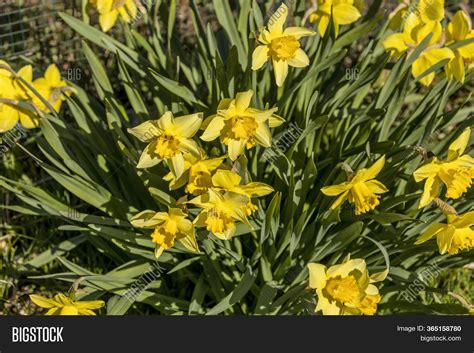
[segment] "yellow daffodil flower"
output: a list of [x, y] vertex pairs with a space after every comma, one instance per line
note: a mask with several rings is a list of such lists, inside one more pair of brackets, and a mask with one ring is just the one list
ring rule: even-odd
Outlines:
[[358, 8], [358, 4], [353, 1], [355, 0], [317, 0], [317, 10], [310, 15], [310, 22], [316, 24], [320, 35], [324, 36], [329, 25], [330, 19], [332, 18], [335, 30], [335, 36], [337, 37], [339, 33], [339, 29], [340, 25], [347, 25], [356, 22], [361, 16], [360, 8]]
[[289, 8], [283, 3], [270, 18], [267, 25], [260, 34], [257, 39], [260, 44], [255, 48], [252, 58], [252, 70], [259, 70], [270, 58], [272, 61], [276, 83], [280, 88], [287, 77], [289, 66], [300, 68], [308, 66], [310, 62], [308, 57], [301, 47], [300, 38], [307, 36], [311, 36], [316, 33], [304, 27], [289, 27], [284, 30], [284, 25], [287, 19]]
[[[458, 11], [453, 17], [452, 21], [448, 25], [446, 31], [446, 40], [448, 45], [468, 39], [474, 38], [474, 31], [472, 28], [470, 17], [462, 11]], [[467, 45], [462, 46], [454, 50], [455, 58], [445, 67], [446, 73], [448, 78], [452, 79], [454, 78], [460, 82], [464, 82], [465, 76], [465, 65], [474, 59], [474, 42]]]
[[474, 211], [472, 211], [459, 216], [452, 214], [447, 214], [447, 224], [443, 223], [437, 223], [430, 225], [426, 231], [419, 237], [415, 243], [417, 245], [425, 242], [429, 240], [434, 236], [436, 236], [440, 254], [444, 254], [447, 252], [450, 254], [456, 254], [460, 251], [470, 249], [474, 247], [474, 230], [470, 227], [474, 226]]
[[221, 101], [218, 107], [217, 114], [206, 119], [203, 125], [206, 129], [200, 138], [205, 141], [211, 141], [220, 136], [221, 142], [228, 146], [228, 154], [231, 159], [235, 160], [244, 152], [245, 148], [249, 149], [258, 144], [264, 147], [270, 147], [272, 142], [272, 136], [269, 128], [277, 127], [285, 121], [274, 114], [277, 110], [277, 108], [262, 111], [249, 106], [253, 95], [253, 90], [248, 91], [239, 93], [238, 92], [235, 99], [225, 99]]
[[315, 311], [317, 312], [321, 311], [323, 315], [374, 315], [377, 310], [377, 305], [381, 299], [378, 289], [373, 283], [383, 281], [387, 275], [388, 271], [377, 273], [370, 276], [364, 259], [351, 259], [347, 257], [342, 264], [335, 265], [328, 268], [322, 264], [314, 263], [308, 264], [309, 274], [309, 287], [316, 290], [318, 299]]
[[[4, 99], [9, 102], [0, 101], [0, 132], [5, 132], [11, 130], [19, 120], [24, 127], [30, 129], [38, 126], [38, 118], [32, 113], [18, 106], [18, 102], [26, 101], [30, 99], [29, 90], [20, 80], [20, 78], [31, 84], [32, 82], [33, 71], [31, 65], [26, 65], [19, 70], [15, 75], [7, 69], [0, 69], [0, 99]], [[1, 64], [9, 68], [8, 64], [4, 61], [0, 61]]]
[[413, 174], [415, 181], [419, 182], [426, 179], [423, 193], [420, 202], [419, 208], [426, 207], [433, 199], [439, 195], [441, 185], [444, 183], [447, 189], [445, 196], [448, 198], [456, 199], [462, 196], [471, 185], [474, 177], [474, 158], [466, 154], [463, 154], [469, 142], [471, 129], [467, 127], [462, 133], [449, 147], [447, 160], [441, 160], [436, 157], [429, 163], [424, 165], [416, 170]]
[[104, 301], [99, 300], [97, 301], [77, 301], [73, 300], [65, 295], [61, 293], [56, 295], [51, 299], [49, 299], [39, 295], [30, 295], [30, 298], [33, 303], [39, 306], [48, 310], [45, 315], [50, 315], [73, 316], [82, 315], [89, 316], [96, 315], [93, 310], [101, 309], [105, 305]]
[[168, 164], [175, 178], [180, 178], [184, 171], [185, 164], [183, 154], [186, 153], [191, 153], [199, 156], [199, 149], [197, 144], [192, 138], [199, 129], [201, 125], [203, 117], [203, 113], [198, 113], [174, 118], [172, 112], [166, 112], [160, 119], [147, 121], [135, 127], [127, 130], [132, 134], [142, 141], [149, 143], [143, 152], [136, 168], [149, 168], [158, 164], [164, 159]]
[[170, 208], [168, 212], [156, 212], [149, 210], [141, 212], [133, 217], [130, 222], [134, 227], [154, 230], [151, 236], [153, 241], [156, 245], [155, 254], [156, 258], [160, 257], [164, 250], [168, 250], [174, 246], [175, 241], [179, 242], [187, 249], [193, 252], [198, 252], [199, 248], [196, 240], [194, 227], [192, 222], [188, 219], [186, 214], [179, 208]]
[[[452, 60], [455, 56], [452, 50], [442, 46], [443, 30], [440, 22], [436, 21], [423, 22], [422, 18], [428, 16], [419, 16], [415, 13], [410, 13], [407, 17], [404, 26], [403, 33], [395, 33], [386, 38], [383, 44], [385, 49], [390, 52], [392, 56], [398, 58], [407, 51], [412, 51], [425, 39], [428, 34], [433, 33], [428, 46], [412, 64], [412, 73], [413, 77], [417, 78], [427, 70], [438, 63], [447, 59]], [[435, 77], [435, 73], [433, 72], [420, 79], [420, 83], [426, 86], [430, 85]], [[435, 17], [434, 14], [429, 17]]]
[[236, 222], [239, 221], [249, 224], [244, 210], [249, 201], [248, 197], [243, 195], [231, 192], [220, 193], [219, 191], [213, 189], [209, 189], [208, 193], [195, 198], [188, 202], [203, 209], [194, 221], [194, 224], [198, 227], [204, 227], [220, 239], [227, 240], [234, 236], [236, 229]]
[[197, 196], [206, 193], [208, 189], [212, 187], [212, 177], [214, 173], [222, 164], [225, 157], [221, 157], [207, 160], [203, 152], [198, 158], [190, 153], [184, 154], [184, 171], [181, 177], [177, 179], [170, 171], [163, 179], [170, 182], [170, 190], [178, 189], [185, 185], [185, 191], [190, 194]]
[[[55, 64], [50, 64], [45, 72], [44, 76], [33, 81], [33, 86], [40, 95], [53, 107], [56, 112], [59, 112], [62, 103], [65, 99], [65, 94], [70, 94], [71, 90], [65, 81], [61, 79], [60, 71]], [[39, 97], [33, 94], [33, 102], [41, 111], [48, 112], [49, 110]]]
[[91, 4], [96, 7], [99, 13], [99, 23], [102, 31], [106, 32], [112, 28], [115, 24], [119, 16], [127, 23], [131, 22], [135, 18], [137, 14], [137, 8], [135, 0], [90, 0]]
[[240, 185], [242, 178], [238, 174], [228, 170], [223, 170], [221, 169], [216, 172], [212, 178], [212, 183], [216, 189], [221, 189], [230, 192], [247, 196], [250, 200], [244, 208], [246, 215], [249, 216], [257, 210], [257, 206], [251, 202], [251, 197], [261, 197], [271, 193], [275, 190], [270, 186], [264, 183], [258, 182], [252, 182], [244, 185]]
[[383, 156], [373, 164], [370, 168], [358, 170], [351, 179], [341, 184], [321, 188], [322, 193], [328, 196], [335, 196], [339, 195], [335, 202], [331, 205], [331, 209], [335, 209], [346, 199], [355, 204], [355, 214], [359, 215], [370, 211], [380, 204], [379, 198], [382, 193], [388, 192], [388, 189], [380, 182], [375, 179], [385, 164], [385, 156]]

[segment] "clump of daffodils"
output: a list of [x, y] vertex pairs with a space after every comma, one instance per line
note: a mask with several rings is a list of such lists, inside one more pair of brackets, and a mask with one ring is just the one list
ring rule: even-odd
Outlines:
[[33, 303], [42, 308], [49, 309], [44, 315], [77, 316], [89, 316], [96, 315], [94, 311], [99, 309], [105, 306], [105, 302], [100, 300], [94, 301], [77, 301], [72, 298], [60, 293], [51, 298], [47, 298], [39, 295], [30, 295], [30, 298]]
[[464, 153], [468, 145], [470, 139], [471, 129], [467, 127], [454, 142], [449, 146], [447, 159], [445, 160], [433, 157], [431, 161], [417, 169], [413, 174], [415, 181], [419, 182], [425, 180], [424, 190], [419, 205], [420, 208], [427, 206], [431, 201], [440, 194], [441, 186], [444, 184], [446, 188], [445, 196], [449, 199], [455, 199], [459, 198], [465, 193], [472, 184], [474, 176], [474, 159], [469, 155]]
[[307, 36], [311, 36], [316, 34], [311, 30], [303, 27], [291, 27], [283, 28], [287, 19], [289, 10], [286, 4], [283, 3], [270, 18], [267, 25], [258, 36], [258, 44], [253, 53], [252, 58], [252, 70], [259, 70], [268, 60], [272, 61], [274, 71], [275, 79], [277, 86], [282, 86], [288, 74], [289, 66], [300, 68], [308, 66], [310, 62], [308, 57], [301, 47], [300, 39]]
[[33, 69], [31, 65], [26, 65], [16, 72], [4, 61], [0, 61], [0, 132], [6, 132], [11, 130], [19, 121], [24, 128], [30, 129], [38, 127], [41, 113], [48, 113], [51, 107], [57, 112], [60, 110], [61, 104], [65, 97], [72, 91], [61, 78], [58, 68], [53, 64], [48, 67], [43, 77], [33, 80]]
[[[416, 5], [402, 4], [392, 15], [391, 28], [397, 28], [401, 27], [401, 31], [388, 36], [383, 43], [385, 49], [398, 60], [404, 53], [411, 53], [416, 47], [420, 45], [427, 36], [431, 35], [428, 45], [412, 64], [412, 76], [418, 78], [429, 69], [442, 61], [447, 61], [444, 66], [447, 77], [463, 82], [465, 75], [465, 67], [474, 57], [474, 43], [465, 43], [464, 45], [460, 42], [474, 37], [474, 33], [469, 16], [462, 11], [458, 11], [445, 29], [441, 24], [445, 16], [444, 1], [440, 0], [433, 1], [421, 0]], [[420, 83], [428, 87], [435, 78], [436, 73], [432, 72], [420, 78]], [[461, 45], [455, 49], [448, 47], [454, 44]]]
[[102, 31], [107, 32], [114, 26], [118, 19], [120, 17], [124, 22], [129, 23], [137, 16], [137, 2], [134, 0], [90, 0], [90, 4], [98, 10], [99, 14], [99, 23]]
[[348, 255], [341, 264], [335, 265], [328, 268], [322, 264], [316, 263], [312, 263], [308, 264], [309, 276], [309, 288], [316, 290], [317, 300], [317, 304], [315, 311], [320, 312], [324, 315], [374, 315], [377, 311], [377, 305], [381, 300], [381, 296], [378, 289], [373, 283], [383, 281], [387, 275], [387, 271], [376, 273], [370, 276], [364, 259], [351, 259]]
[[355, 214], [359, 215], [370, 211], [380, 204], [380, 195], [388, 191], [388, 189], [379, 181], [375, 179], [385, 165], [385, 156], [383, 156], [367, 169], [362, 169], [354, 173], [352, 172], [349, 173], [349, 180], [341, 184], [324, 187], [320, 191], [327, 196], [338, 196], [338, 197], [331, 206], [331, 210], [336, 208], [347, 199], [355, 205]]
[[[170, 170], [163, 178], [169, 182], [170, 191], [183, 188], [186, 193], [195, 197], [188, 200], [188, 195], [183, 196], [178, 203], [167, 212], [156, 212], [148, 210], [139, 213], [131, 219], [131, 224], [137, 228], [152, 229], [151, 237], [156, 246], [155, 254], [158, 258], [163, 252], [172, 248], [178, 242], [191, 252], [199, 252], [195, 229], [203, 228], [220, 239], [227, 240], [235, 235], [238, 223], [242, 223], [251, 228], [250, 218], [258, 208], [255, 199], [269, 194], [274, 191], [271, 186], [260, 182], [244, 182], [245, 171], [239, 170], [234, 163], [246, 150], [258, 144], [264, 147], [271, 147], [272, 136], [270, 128], [278, 126], [285, 121], [275, 114], [277, 108], [262, 110], [250, 107], [253, 90], [237, 93], [235, 99], [224, 99], [219, 105], [216, 113], [203, 121], [203, 113], [197, 113], [175, 118], [171, 112], [166, 112], [159, 120], [150, 120], [128, 130], [130, 133], [148, 144], [143, 151], [137, 166], [139, 168], [150, 168], [165, 160]], [[194, 138], [200, 127], [204, 130], [200, 139], [205, 142], [211, 141], [219, 137], [222, 144], [228, 147], [228, 155], [209, 157]], [[188, 211], [187, 207], [194, 207], [198, 209]]]

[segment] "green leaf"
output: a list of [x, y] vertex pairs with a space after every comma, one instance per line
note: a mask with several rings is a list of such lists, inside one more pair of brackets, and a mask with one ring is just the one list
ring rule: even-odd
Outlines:
[[240, 301], [250, 289], [254, 282], [256, 278], [257, 274], [253, 272], [251, 268], [247, 268], [240, 282], [235, 289], [216, 305], [207, 312], [206, 315], [216, 315], [227, 310]]

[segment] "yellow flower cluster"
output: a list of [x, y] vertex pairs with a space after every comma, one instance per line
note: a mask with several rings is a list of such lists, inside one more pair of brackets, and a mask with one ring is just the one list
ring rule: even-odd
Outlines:
[[[442, 185], [446, 186], [445, 197], [449, 199], [458, 199], [465, 193], [472, 184], [474, 177], [474, 158], [469, 155], [464, 153], [469, 143], [471, 132], [471, 128], [466, 128], [454, 142], [449, 146], [447, 160], [438, 159], [435, 155], [430, 162], [420, 167], [413, 173], [414, 179], [418, 182], [422, 181], [426, 179], [423, 193], [420, 202], [419, 209], [428, 205], [439, 196]], [[416, 244], [422, 244], [436, 235], [440, 253], [456, 254], [462, 250], [467, 250], [474, 247], [474, 232], [471, 228], [474, 224], [474, 211], [468, 212], [463, 215], [456, 214], [454, 210], [445, 208], [448, 224], [437, 223], [430, 225], [427, 229], [416, 242]]]
[[[278, 109], [260, 110], [249, 106], [254, 92], [251, 90], [237, 94], [235, 98], [222, 99], [216, 113], [203, 121], [203, 113], [197, 113], [175, 118], [171, 112], [165, 112], [159, 120], [146, 121], [128, 131], [142, 141], [148, 143], [141, 156], [137, 168], [150, 168], [164, 161], [171, 171], [164, 177], [172, 191], [184, 187], [185, 192], [195, 197], [181, 205], [183, 208], [171, 208], [166, 212], [143, 211], [132, 218], [131, 222], [135, 227], [153, 229], [152, 240], [156, 245], [155, 256], [159, 257], [163, 251], [172, 248], [177, 241], [190, 251], [199, 251], [195, 233], [195, 227], [204, 227], [218, 238], [228, 240], [236, 233], [236, 222], [242, 222], [250, 226], [248, 218], [258, 209], [251, 199], [270, 194], [274, 189], [268, 185], [258, 182], [242, 183], [243, 179], [235, 167], [226, 163], [227, 157], [232, 162], [237, 160], [244, 152], [258, 144], [264, 147], [271, 147], [272, 141], [271, 127], [276, 127], [285, 121], [274, 113]], [[218, 138], [228, 151], [226, 155], [208, 159], [205, 152], [193, 138], [200, 129], [204, 130], [201, 136], [202, 141], [211, 141]], [[186, 205], [196, 206], [202, 210], [191, 223]]]
[[[466, 65], [472, 66], [474, 58], [474, 42], [469, 43], [468, 39], [474, 38], [474, 33], [469, 15], [460, 10], [454, 15], [450, 23], [443, 29], [442, 22], [445, 16], [444, 5], [444, 0], [421, 0], [416, 4], [402, 3], [391, 16], [391, 27], [395, 29], [402, 28], [401, 32], [392, 34], [386, 38], [383, 44], [385, 49], [398, 59], [406, 52], [411, 52], [422, 43], [427, 36], [432, 35], [427, 46], [416, 60], [412, 63], [412, 75], [416, 78], [435, 65], [447, 59], [445, 71], [448, 78], [464, 82]], [[431, 85], [436, 73], [432, 72], [419, 79], [421, 83], [426, 86]], [[452, 45], [457, 46], [452, 50]]]
[[[33, 80], [33, 69], [31, 65], [26, 65], [16, 72], [4, 61], [0, 61], [0, 132], [5, 132], [11, 130], [19, 120], [24, 128], [31, 129], [39, 126], [39, 114], [42, 112], [48, 113], [50, 110], [45, 101], [57, 112], [59, 111], [63, 100], [71, 91], [66, 82], [62, 80], [58, 69], [53, 63], [49, 66], [42, 77]], [[34, 111], [29, 110], [21, 104], [28, 104]], [[36, 91], [34, 92], [31, 87]]]

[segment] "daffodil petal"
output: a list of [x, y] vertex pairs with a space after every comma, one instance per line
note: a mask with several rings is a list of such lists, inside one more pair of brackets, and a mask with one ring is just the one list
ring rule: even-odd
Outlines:
[[105, 306], [105, 302], [101, 300], [98, 300], [94, 301], [77, 301], [75, 304], [75, 305], [79, 310], [81, 309], [85, 309], [94, 310], [99, 309]]
[[32, 129], [38, 127], [40, 123], [40, 118], [32, 113], [19, 112], [19, 116], [21, 124], [21, 125], [27, 129]]
[[269, 49], [267, 45], [260, 45], [255, 48], [253, 53], [252, 56], [252, 70], [258, 70], [268, 61], [269, 57]]
[[29, 296], [32, 302], [37, 305], [43, 308], [49, 309], [58, 306], [58, 303], [51, 299], [49, 299], [39, 295], [38, 295], [33, 294]]
[[198, 131], [202, 123], [203, 119], [203, 113], [194, 113], [196, 114], [184, 115], [186, 116], [176, 117], [174, 120], [175, 125], [177, 134], [181, 137], [190, 138]]
[[288, 74], [288, 62], [284, 60], [272, 60], [273, 64], [275, 78], [277, 86], [281, 87], [283, 84]]
[[455, 222], [453, 223], [459, 230], [459, 228], [472, 227], [470, 226], [474, 225], [474, 211], [470, 211], [458, 217], [457, 218]]
[[292, 36], [296, 38], [296, 39], [300, 39], [302, 37], [308, 36], [312, 36], [316, 34], [315, 32], [307, 28], [303, 27], [288, 27], [284, 30], [283, 35], [286, 36]]
[[351, 190], [348, 190], [339, 195], [339, 196], [332, 204], [330, 208], [334, 210], [335, 209], [346, 199], [350, 191]]
[[19, 120], [19, 114], [17, 110], [13, 107], [7, 104], [4, 104], [0, 103], [0, 133], [2, 133], [6, 132], [10, 130], [16, 125]]
[[426, 23], [433, 21], [441, 21], [444, 17], [444, 0], [420, 0], [418, 6], [418, 10], [422, 20]]
[[156, 156], [153, 152], [154, 149], [156, 144], [153, 142], [146, 147], [142, 153], [136, 168], [142, 169], [145, 168], [150, 168], [160, 163], [161, 159]]
[[333, 7], [333, 18], [335, 23], [339, 25], [344, 25], [353, 23], [357, 21], [361, 16], [361, 14], [357, 8], [347, 3], [339, 3]]
[[405, 42], [404, 38], [404, 34], [400, 33], [396, 33], [389, 36], [384, 40], [383, 45], [386, 51], [390, 51], [393, 56], [398, 57], [409, 49]]
[[67, 316], [75, 316], [79, 314], [78, 310], [75, 306], [71, 305], [68, 305], [61, 308], [60, 315]]
[[440, 254], [444, 254], [447, 252], [451, 245], [456, 228], [453, 226], [448, 225], [448, 226], [443, 229], [442, 231], [437, 234], [437, 242]]
[[466, 149], [468, 145], [470, 139], [471, 129], [467, 128], [463, 130], [463, 131], [456, 139], [456, 140], [451, 143], [448, 150], [448, 160], [452, 160], [462, 155]]
[[384, 187], [386, 186], [377, 180], [373, 179], [374, 180], [370, 180], [365, 183], [368, 188], [372, 191], [377, 194], [385, 193], [389, 191], [386, 187]]
[[268, 126], [264, 123], [259, 123], [257, 129], [256, 129], [254, 137], [258, 144], [259, 144], [265, 147], [271, 147], [272, 141], [272, 136]]
[[224, 118], [218, 115], [216, 115], [209, 124], [203, 133], [200, 138], [205, 141], [211, 141], [215, 139], [220, 136], [221, 132], [221, 131], [224, 127], [225, 123], [224, 122]]
[[228, 148], [228, 153], [231, 160], [235, 161], [244, 151], [246, 144], [246, 140], [240, 139], [242, 140], [229, 139]]
[[137, 137], [140, 141], [145, 142], [149, 142], [153, 139], [161, 134], [161, 133], [158, 127], [157, 121], [150, 120], [142, 123], [135, 127], [131, 128], [130, 127], [127, 131], [134, 136]]
[[318, 32], [319, 32], [321, 37], [324, 37], [325, 34], [329, 25], [330, 17], [331, 16], [326, 15], [322, 15], [319, 21], [318, 26]]
[[271, 32], [278, 34], [283, 34], [283, 28], [287, 18], [289, 9], [285, 3], [282, 3], [278, 9], [272, 14], [267, 24], [268, 31]]
[[180, 178], [184, 171], [184, 159], [182, 154], [180, 153], [179, 153], [168, 159], [167, 160], [170, 169], [176, 178]]
[[265, 196], [273, 192], [275, 190], [269, 185], [264, 183], [258, 182], [251, 182], [241, 187], [246, 193], [253, 196], [260, 197]]
[[54, 64], [50, 64], [46, 70], [44, 74], [44, 78], [48, 81], [51, 86], [56, 87], [60, 85], [61, 83], [61, 77], [60, 72], [56, 65]]
[[422, 208], [429, 204], [434, 198], [438, 196], [440, 187], [441, 186], [440, 181], [438, 177], [429, 177], [426, 181], [424, 187], [423, 193], [421, 198], [420, 201], [419, 208]]
[[294, 57], [293, 57], [288, 60], [288, 64], [291, 66], [299, 68], [305, 67], [309, 65], [310, 61], [304, 50], [298, 48], [295, 52]]
[[325, 266], [321, 264], [313, 263], [309, 263], [308, 265], [309, 277], [309, 287], [315, 289], [323, 289], [326, 283], [326, 266]]
[[115, 24], [117, 20], [119, 13], [118, 11], [114, 10], [111, 11], [106, 13], [101, 14], [99, 17], [99, 23], [102, 30], [102, 31], [106, 32], [110, 30]]
[[330, 196], [336, 196], [346, 191], [350, 188], [350, 185], [347, 183], [341, 183], [343, 184], [334, 185], [321, 188], [321, 192], [325, 195]]
[[226, 190], [232, 190], [232, 189], [240, 184], [241, 179], [240, 175], [229, 170], [225, 170], [221, 169], [221, 170], [216, 171], [212, 178], [212, 182], [216, 187], [220, 187]]
[[441, 167], [441, 165], [437, 163], [431, 162], [417, 169], [413, 174], [415, 181], [418, 182], [430, 177], [432, 178], [436, 176], [439, 171]]
[[453, 60], [452, 60], [445, 66], [445, 70], [448, 78], [451, 79], [455, 79], [462, 83], [464, 82], [465, 76], [465, 70], [464, 68], [465, 64], [463, 59], [461, 55], [457, 54], [456, 54]]
[[418, 245], [423, 243], [427, 241], [437, 234], [446, 227], [446, 224], [435, 223], [435, 224], [430, 225], [426, 231], [416, 240], [415, 245]]
[[244, 92], [240, 92], [236, 94], [235, 102], [235, 106], [237, 110], [242, 112], [246, 110], [250, 105], [251, 100], [253, 95], [253, 90], [249, 90]]
[[270, 128], [274, 128], [279, 126], [283, 124], [285, 121], [286, 120], [281, 117], [277, 115], [273, 114], [269, 117], [268, 121], [269, 125]]
[[385, 155], [383, 155], [370, 167], [363, 172], [360, 178], [361, 181], [366, 181], [372, 179], [374, 179], [380, 172], [384, 166], [385, 164]]

